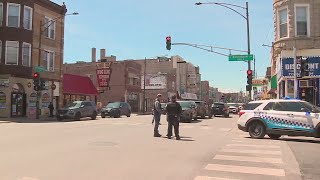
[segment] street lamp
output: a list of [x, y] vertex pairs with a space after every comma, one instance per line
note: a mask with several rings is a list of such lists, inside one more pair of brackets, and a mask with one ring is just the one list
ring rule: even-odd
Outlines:
[[[72, 15], [76, 15], [80, 14], [77, 12], [73, 12], [75, 13], [66, 14], [55, 18], [43, 24], [41, 19], [40, 23], [39, 32], [39, 38], [38, 53], [38, 64], [36, 65], [40, 66], [41, 62], [41, 56], [42, 40], [42, 36], [45, 31], [58, 19], [64, 18], [65, 16]], [[36, 106], [36, 119], [39, 119], [39, 105], [40, 91], [37, 91]], [[44, 29], [42, 28], [45, 27]]]
[[[245, 19], [247, 23], [247, 43], [248, 49], [247, 51], [250, 56], [250, 36], [249, 19], [249, 11], [248, 2], [246, 2], [246, 6], [245, 7], [233, 4], [228, 3], [212, 2], [205, 3], [197, 2], [199, 3], [195, 3], [195, 5], [202, 5], [211, 4], [221, 6], [228, 9], [233, 11]], [[238, 8], [244, 9], [246, 10], [246, 14], [245, 16], [238, 11], [233, 8], [233, 7]], [[248, 61], [248, 70], [251, 70], [251, 63], [252, 62]], [[249, 94], [250, 100], [251, 98], [251, 92], [252, 90], [250, 88]], [[255, 59], [254, 60], [255, 62]]]

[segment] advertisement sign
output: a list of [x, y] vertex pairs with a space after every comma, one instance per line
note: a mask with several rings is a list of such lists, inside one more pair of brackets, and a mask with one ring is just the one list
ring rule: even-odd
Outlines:
[[30, 95], [29, 102], [28, 106], [31, 107], [36, 107], [37, 95], [36, 93], [31, 93]]
[[111, 70], [110, 68], [106, 69], [107, 68], [103, 69], [98, 69], [96, 70], [97, 74], [97, 78], [99, 87], [109, 87], [110, 78], [111, 74]]
[[6, 107], [6, 97], [5, 93], [1, 92], [0, 93], [0, 109], [5, 109]]
[[[308, 57], [307, 60], [309, 76], [320, 76], [320, 57]], [[293, 58], [283, 58], [282, 61], [282, 66], [281, 72], [283, 77], [293, 77], [294, 75], [294, 62]], [[297, 61], [297, 76], [299, 77], [301, 72], [300, 69], [300, 62]]]
[[[147, 89], [166, 89], [167, 85], [167, 81], [166, 76], [162, 75], [158, 75], [159, 74], [155, 75], [146, 75], [145, 78], [146, 76], [145, 87]], [[142, 76], [141, 79], [141, 87], [143, 90], [144, 86], [144, 76]]]
[[43, 92], [42, 97], [41, 101], [42, 99], [41, 103], [42, 101], [42, 106], [40, 107], [44, 108], [48, 108], [50, 101], [50, 95], [48, 93], [44, 93]]

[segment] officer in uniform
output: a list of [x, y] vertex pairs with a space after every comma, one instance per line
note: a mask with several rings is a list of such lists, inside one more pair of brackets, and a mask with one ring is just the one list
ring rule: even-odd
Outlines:
[[180, 140], [179, 131], [179, 124], [180, 116], [182, 112], [182, 109], [179, 103], [177, 102], [176, 101], [177, 97], [176, 96], [172, 96], [171, 98], [171, 102], [167, 104], [165, 112], [167, 113], [168, 128], [168, 132], [167, 135], [168, 139], [171, 139], [172, 133], [172, 126], [174, 127], [174, 131], [176, 139], [176, 140]]

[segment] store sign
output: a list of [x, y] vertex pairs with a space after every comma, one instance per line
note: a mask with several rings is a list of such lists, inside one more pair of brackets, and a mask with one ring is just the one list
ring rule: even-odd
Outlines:
[[98, 83], [99, 87], [109, 87], [110, 78], [111, 76], [111, 70], [110, 68], [108, 69], [98, 69], [96, 70]]
[[[294, 75], [294, 62], [293, 58], [283, 58], [281, 62], [282, 62], [281, 68], [282, 67], [281, 71], [282, 77], [293, 77]], [[320, 57], [307, 57], [307, 61], [308, 67], [309, 76], [320, 76]], [[299, 62], [297, 62], [297, 68], [296, 66], [297, 72], [297, 76], [299, 77], [301, 72], [300, 70], [300, 66], [301, 66]]]
[[6, 107], [6, 96], [4, 92], [0, 92], [0, 109], [5, 109]]
[[42, 102], [41, 100], [42, 106], [40, 107], [44, 108], [48, 108], [50, 101], [50, 95], [47, 93], [43, 93], [42, 96]]
[[252, 82], [252, 86], [256, 86], [254, 87], [258, 86], [262, 86], [266, 84], [266, 79], [253, 79]]
[[30, 95], [29, 102], [28, 106], [31, 107], [36, 107], [37, 98], [37, 94], [35, 93], [31, 93]]
[[[162, 75], [161, 75], [155, 74], [157, 75], [146, 75], [145, 78], [146, 79], [145, 84], [145, 89], [166, 89], [167, 87], [167, 81], [166, 76]], [[142, 76], [141, 79], [141, 88], [144, 89], [144, 76]]]

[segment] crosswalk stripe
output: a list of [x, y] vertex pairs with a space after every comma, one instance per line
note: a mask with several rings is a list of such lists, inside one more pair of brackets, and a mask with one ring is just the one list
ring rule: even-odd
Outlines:
[[263, 150], [250, 150], [234, 149], [223, 149], [220, 151], [225, 152], [238, 153], [253, 154], [262, 154], [277, 155], [281, 155], [281, 151], [277, 151]]
[[193, 180], [239, 180], [241, 179], [236, 179], [224, 178], [214, 177], [202, 176], [198, 176]]
[[254, 174], [264, 175], [277, 176], [285, 176], [285, 172], [283, 169], [265, 168], [254, 167], [246, 166], [238, 166], [228, 165], [212, 164], [208, 164], [205, 169], [208, 170], [218, 171], [229, 172], [237, 173]]
[[247, 147], [262, 148], [274, 148], [279, 149], [280, 147], [281, 146], [269, 145], [260, 145], [246, 144], [229, 144], [226, 146], [233, 147]]
[[221, 155], [217, 155], [213, 158], [216, 160], [227, 160], [236, 161], [253, 162], [265, 163], [278, 164], [282, 164], [283, 162], [281, 158], [262, 158], [258, 157], [242, 156], [235, 156]]

